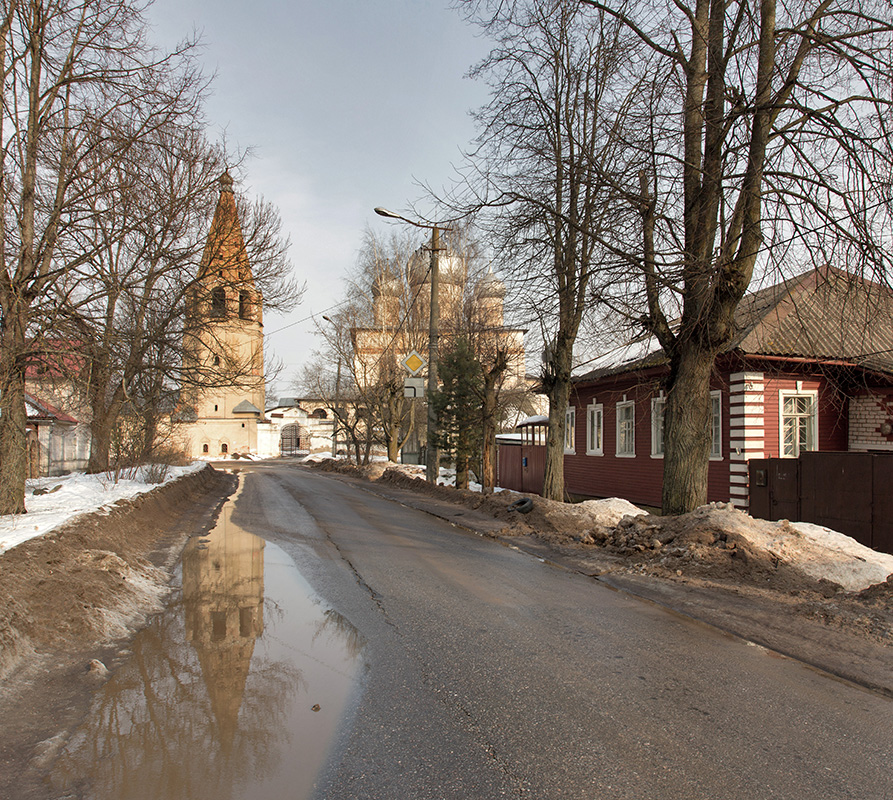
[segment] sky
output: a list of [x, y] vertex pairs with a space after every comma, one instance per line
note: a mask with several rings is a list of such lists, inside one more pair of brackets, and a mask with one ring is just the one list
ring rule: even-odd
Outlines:
[[[392, 224], [372, 213], [380, 205], [409, 216], [414, 205], [421, 214], [433, 210], [421, 183], [437, 189], [448, 186], [476, 131], [469, 112], [486, 102], [486, 87], [464, 76], [489, 51], [489, 43], [444, 0], [233, 0], [156, 0], [149, 13], [155, 43], [166, 48], [195, 31], [204, 43], [200, 60], [207, 73], [216, 75], [207, 107], [211, 137], [226, 137], [229, 146], [254, 150], [237, 190], [251, 201], [260, 196], [276, 205], [281, 214], [296, 279], [308, 286], [301, 305], [291, 314], [265, 316], [266, 346], [285, 366], [275, 384], [279, 396], [292, 396], [291, 381], [319, 343], [313, 333], [318, 319], [342, 299], [345, 272], [355, 265], [366, 227], [387, 235]], [[418, 230], [420, 245], [427, 237], [426, 231]]]

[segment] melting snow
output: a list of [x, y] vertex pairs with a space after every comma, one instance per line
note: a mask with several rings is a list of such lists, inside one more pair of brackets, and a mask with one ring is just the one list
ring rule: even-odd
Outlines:
[[[0, 516], [0, 553], [30, 539], [43, 535], [79, 515], [107, 508], [120, 500], [130, 498], [205, 467], [204, 462], [196, 462], [186, 467], [168, 467], [164, 483], [149, 483], [146, 467], [142, 468], [117, 479], [111, 474], [87, 475], [83, 473], [27, 481], [25, 503], [28, 514]], [[33, 494], [34, 489], [48, 489], [48, 493], [40, 495]]]

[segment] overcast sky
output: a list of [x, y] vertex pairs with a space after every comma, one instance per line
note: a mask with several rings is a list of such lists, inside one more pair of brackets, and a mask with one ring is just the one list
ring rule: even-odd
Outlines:
[[205, 42], [202, 58], [207, 73], [217, 73], [207, 111], [216, 136], [225, 134], [231, 145], [255, 149], [243, 183], [236, 188], [252, 200], [259, 194], [278, 206], [292, 243], [291, 256], [296, 277], [309, 286], [302, 305], [286, 317], [269, 314], [265, 320], [267, 344], [287, 366], [276, 385], [281, 395], [292, 394], [288, 383], [316, 345], [310, 315], [322, 315], [341, 298], [345, 270], [354, 265], [366, 226], [385, 232], [389, 224], [371, 211], [377, 205], [404, 212], [424, 195], [419, 182], [441, 187], [448, 184], [475, 131], [468, 112], [485, 102], [485, 87], [463, 76], [488, 51], [488, 43], [442, 0], [193, 0], [156, 0], [150, 14], [157, 44], [169, 47], [195, 29]]

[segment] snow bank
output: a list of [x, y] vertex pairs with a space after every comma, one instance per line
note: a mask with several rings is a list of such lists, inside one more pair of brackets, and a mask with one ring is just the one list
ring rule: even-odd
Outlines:
[[[151, 483], [147, 480], [153, 468], [140, 467], [131, 477], [115, 479], [112, 474], [88, 475], [79, 473], [51, 478], [44, 478], [27, 481], [25, 503], [28, 514], [0, 516], [0, 553], [30, 539], [43, 535], [79, 515], [99, 510], [112, 505], [120, 500], [131, 498], [205, 467], [206, 463], [198, 461], [187, 467], [167, 467], [167, 475], [162, 483]], [[34, 494], [35, 490], [48, 492], [44, 494]]]
[[648, 513], [626, 500], [618, 498], [608, 498], [604, 499], [584, 501], [574, 506], [589, 515], [593, 522], [604, 527], [616, 526], [624, 516], [639, 516]]
[[711, 504], [692, 512], [700, 518], [706, 518], [712, 526], [742, 536], [754, 549], [769, 553], [814, 579], [826, 579], [851, 592], [857, 592], [884, 581], [893, 571], [893, 555], [878, 552], [862, 545], [847, 535], [810, 523], [771, 522], [753, 518], [727, 504]]
[[814, 569], [827, 579], [839, 584], [849, 591], [859, 591], [872, 585], [884, 582], [893, 571], [893, 555], [878, 552], [862, 545], [850, 537], [822, 526], [799, 522], [793, 524], [793, 528], [805, 538], [806, 546], [802, 548], [801, 567], [805, 572]]

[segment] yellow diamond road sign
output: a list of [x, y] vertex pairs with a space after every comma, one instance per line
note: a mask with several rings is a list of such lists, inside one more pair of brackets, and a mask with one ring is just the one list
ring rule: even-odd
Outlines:
[[425, 367], [427, 363], [417, 351], [413, 350], [403, 359], [402, 364], [412, 375], [415, 375]]

